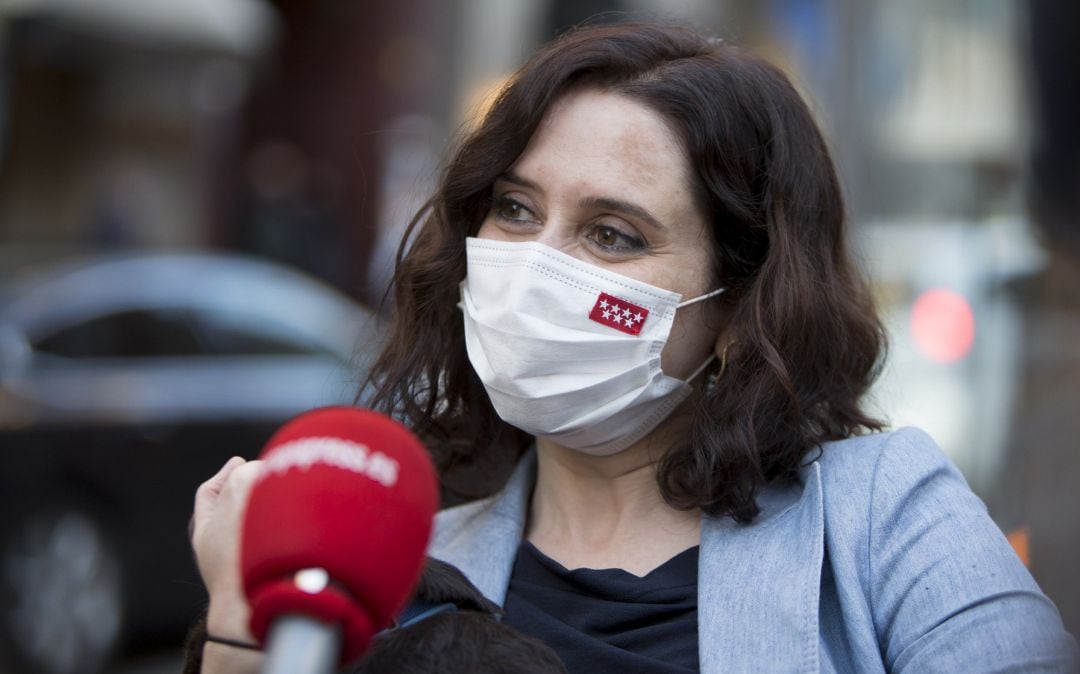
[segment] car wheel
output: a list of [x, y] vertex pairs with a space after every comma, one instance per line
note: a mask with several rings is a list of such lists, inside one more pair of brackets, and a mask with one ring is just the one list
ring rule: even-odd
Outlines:
[[116, 647], [120, 636], [124, 601], [120, 558], [110, 537], [97, 519], [78, 508], [65, 507], [40, 510], [22, 519], [12, 528], [0, 554], [0, 580], [3, 596], [0, 600], [0, 627], [12, 665], [21, 670], [46, 674], [89, 674], [100, 672]]

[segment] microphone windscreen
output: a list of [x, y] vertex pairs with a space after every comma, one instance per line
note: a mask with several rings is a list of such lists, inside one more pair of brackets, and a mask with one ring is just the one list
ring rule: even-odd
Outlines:
[[302, 615], [343, 627], [342, 664], [361, 656], [374, 632], [386, 627], [403, 608], [421, 572], [438, 502], [437, 480], [428, 454], [418, 439], [400, 423], [372, 411], [336, 406], [305, 413], [283, 426], [269, 441], [261, 456], [265, 463], [251, 492], [244, 519], [241, 543], [241, 564], [245, 591], [252, 609], [251, 630], [262, 644], [274, 619], [284, 615]]

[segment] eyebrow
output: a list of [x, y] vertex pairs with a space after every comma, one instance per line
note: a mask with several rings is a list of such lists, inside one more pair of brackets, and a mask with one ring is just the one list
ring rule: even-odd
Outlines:
[[[578, 204], [581, 209], [600, 209], [637, 218], [655, 228], [663, 230], [668, 228], [644, 208], [626, 201], [610, 197], [594, 196], [581, 198]], [[507, 182], [542, 193], [542, 188], [534, 182], [520, 176], [512, 172], [508, 171], [499, 176], [498, 180]]]
[[513, 183], [519, 186], [534, 190], [540, 192], [544, 192], [537, 184], [518, 175], [510, 171], [507, 171], [500, 175], [497, 180]]
[[657, 229], [663, 230], [667, 228], [647, 210], [632, 203], [617, 199], [606, 197], [585, 197], [579, 201], [579, 207], [586, 209], [592, 208], [604, 210], [636, 218]]

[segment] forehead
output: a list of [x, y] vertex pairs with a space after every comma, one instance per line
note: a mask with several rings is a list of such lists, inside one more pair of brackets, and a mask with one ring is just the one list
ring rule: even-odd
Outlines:
[[691, 198], [691, 173], [683, 142], [660, 115], [641, 103], [623, 95], [588, 88], [567, 92], [551, 106], [522, 154], [512, 167], [513, 172], [538, 183], [545, 189], [578, 196], [607, 196], [632, 201], [660, 215], [667, 211], [672, 217], [685, 218], [688, 210], [696, 210]]

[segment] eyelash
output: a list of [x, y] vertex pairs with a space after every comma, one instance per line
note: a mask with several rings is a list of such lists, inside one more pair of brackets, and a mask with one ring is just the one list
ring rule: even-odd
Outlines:
[[495, 199], [492, 208], [492, 212], [501, 220], [514, 223], [522, 223], [535, 221], [519, 217], [512, 217], [506, 214], [506, 210], [515, 208], [528, 214], [533, 215], [530, 209], [515, 199], [505, 196], [500, 196]]
[[[602, 250], [609, 253], [626, 253], [637, 252], [647, 248], [647, 243], [643, 238], [626, 233], [614, 226], [602, 224], [594, 224], [589, 233], [589, 239]], [[535, 217], [529, 208], [515, 199], [505, 196], [501, 196], [494, 199], [491, 211], [499, 220], [516, 225], [527, 224], [533, 224], [537, 220], [507, 215], [511, 208]], [[623, 244], [603, 244], [592, 236], [601, 232], [612, 233]]]

